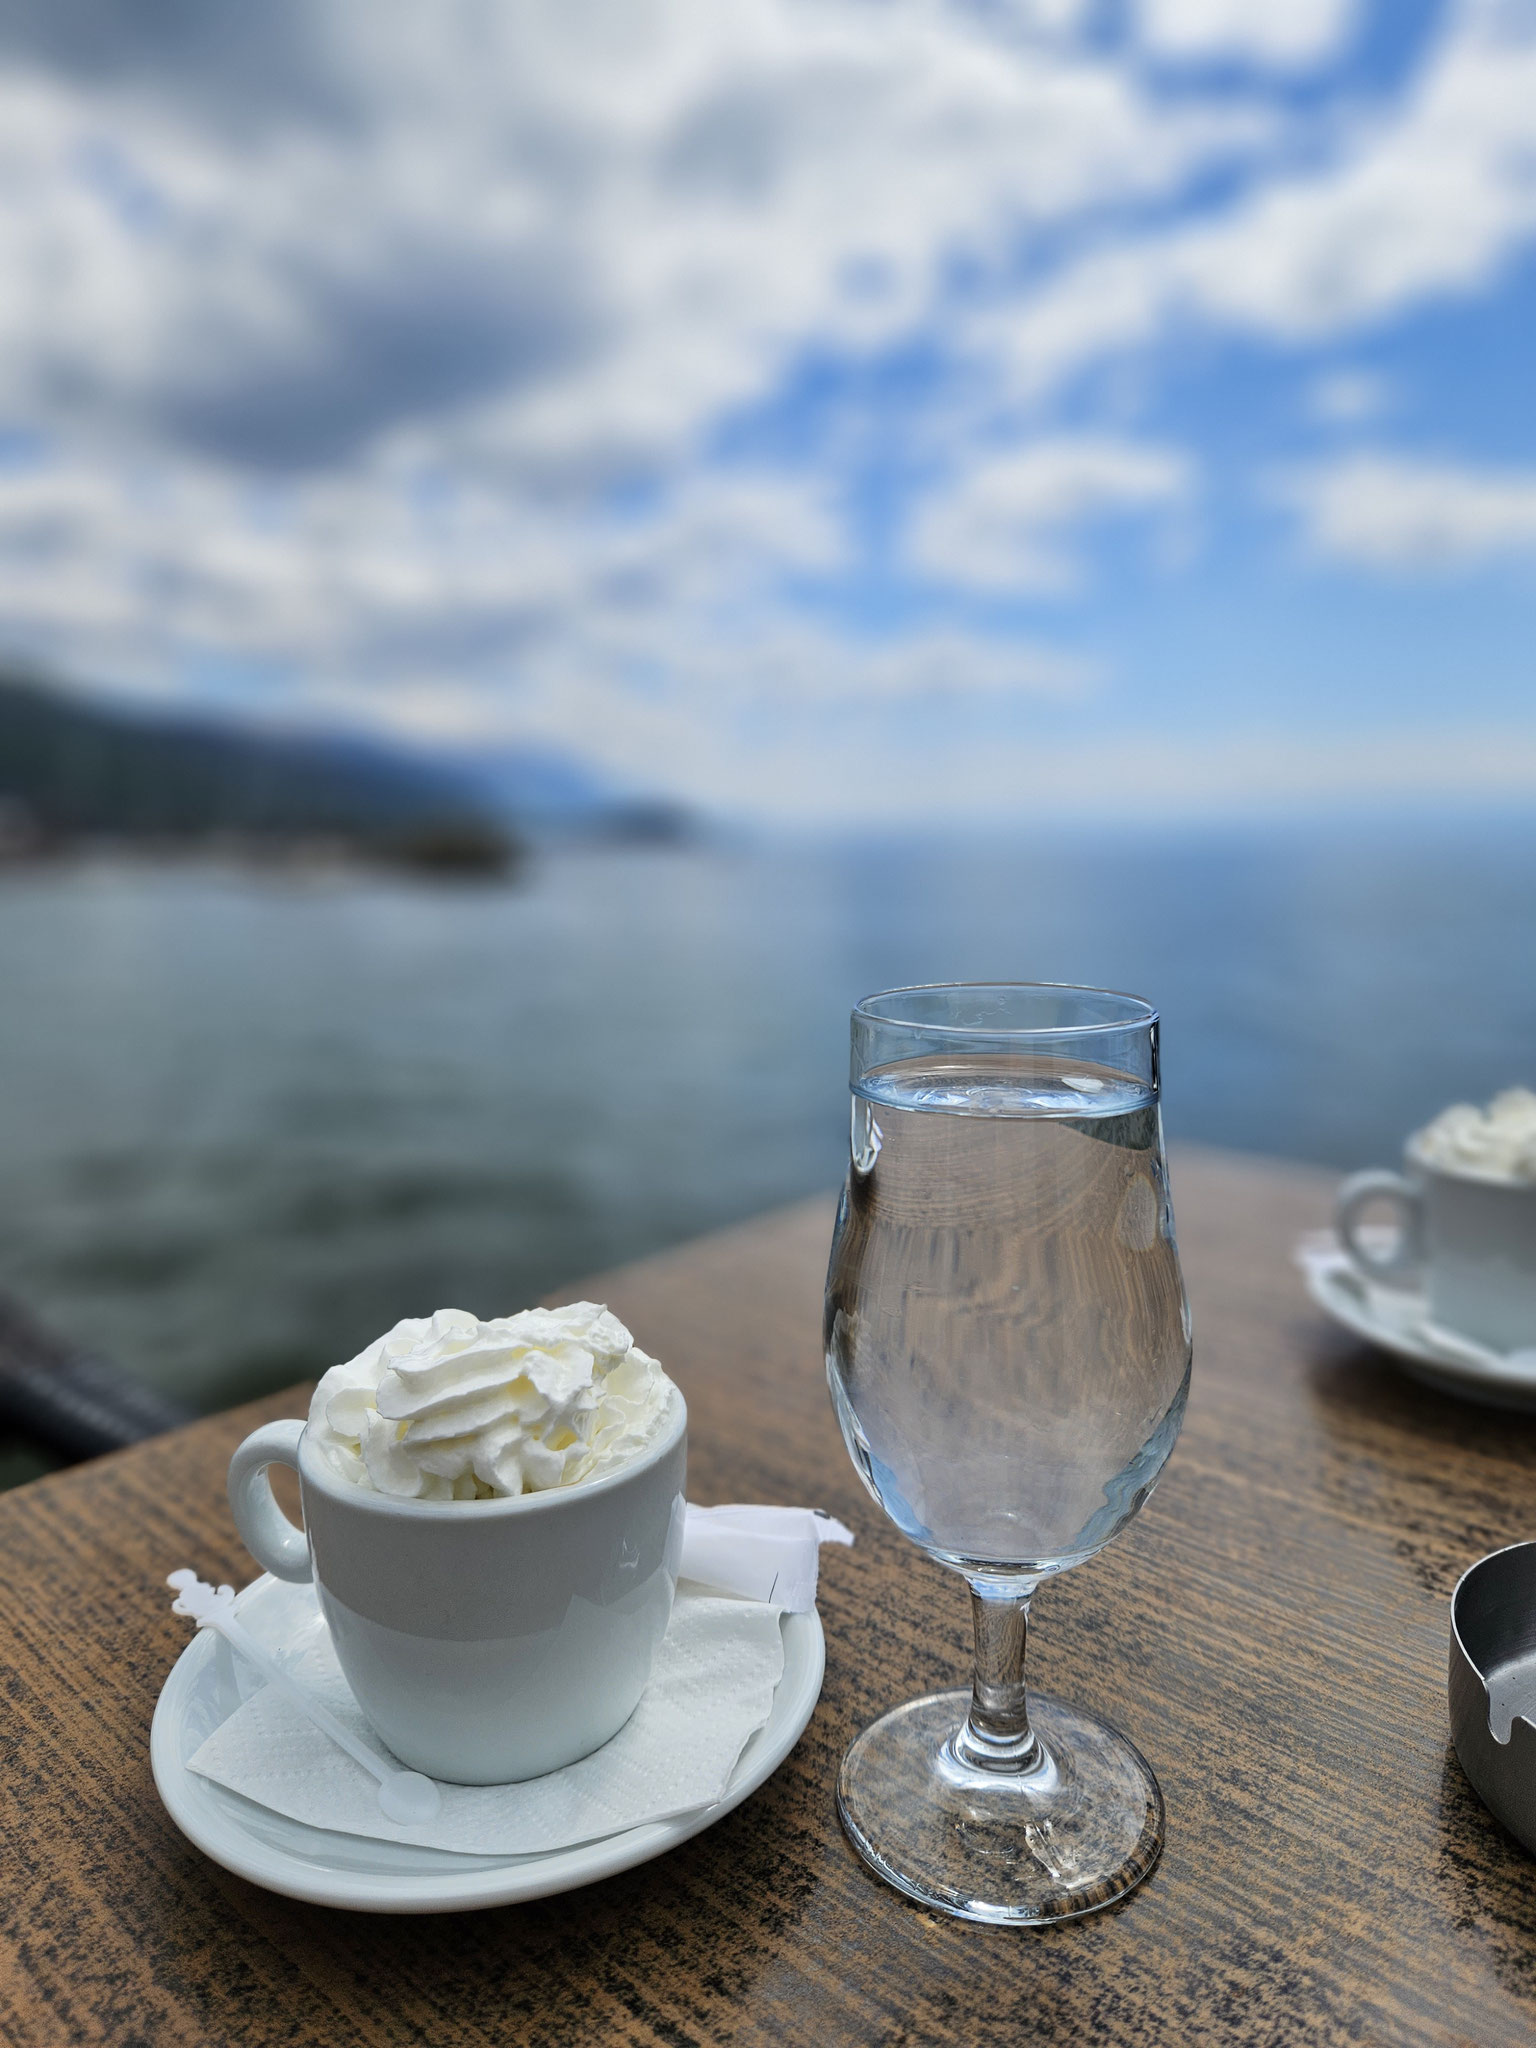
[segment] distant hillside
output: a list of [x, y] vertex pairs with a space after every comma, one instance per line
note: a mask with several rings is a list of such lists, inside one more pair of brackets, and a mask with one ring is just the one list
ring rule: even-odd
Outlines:
[[486, 751], [475, 758], [474, 776], [525, 832], [537, 838], [670, 843], [694, 838], [701, 828], [696, 814], [669, 799], [620, 791], [584, 763], [551, 749], [526, 746]]
[[234, 839], [258, 846], [313, 840], [339, 842], [368, 857], [424, 868], [489, 872], [507, 870], [521, 849], [494, 802], [480, 793], [469, 774], [359, 741], [275, 736], [206, 721], [133, 715], [26, 678], [0, 674], [0, 839], [24, 851], [95, 836], [178, 844]]

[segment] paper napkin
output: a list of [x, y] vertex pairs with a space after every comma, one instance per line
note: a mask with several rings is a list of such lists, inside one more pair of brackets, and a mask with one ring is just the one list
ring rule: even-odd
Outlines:
[[[208, 1738], [190, 1760], [190, 1769], [288, 1818], [344, 1833], [460, 1852], [501, 1856], [546, 1853], [706, 1806], [721, 1796], [747, 1740], [767, 1722], [785, 1658], [777, 1606], [708, 1594], [682, 1585], [645, 1694], [627, 1725], [594, 1755], [543, 1777], [513, 1785], [478, 1787], [441, 1783], [442, 1812], [427, 1826], [402, 1827], [382, 1817], [375, 1780], [268, 1686], [253, 1694]], [[353, 1700], [323, 1627], [305, 1631], [306, 1649], [292, 1673], [365, 1743], [383, 1749]], [[313, 1590], [294, 1588], [312, 1604]]]
[[794, 1507], [733, 1504], [704, 1509], [689, 1502], [686, 1508], [680, 1570], [680, 1578], [770, 1603], [792, 1613], [810, 1612], [815, 1607], [821, 1544], [853, 1544], [854, 1536], [843, 1524], [820, 1511]]

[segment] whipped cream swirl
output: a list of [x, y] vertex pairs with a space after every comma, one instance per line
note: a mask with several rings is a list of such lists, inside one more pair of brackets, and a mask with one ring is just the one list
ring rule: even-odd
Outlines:
[[1413, 1138], [1412, 1148], [1424, 1161], [1448, 1171], [1522, 1183], [1536, 1183], [1536, 1092], [1522, 1086], [1500, 1092], [1484, 1110], [1467, 1104], [1451, 1105]]
[[629, 1331], [600, 1304], [582, 1302], [483, 1321], [464, 1311], [443, 1308], [429, 1318], [403, 1320], [352, 1360], [329, 1369], [316, 1388], [309, 1415], [309, 1433], [332, 1469], [352, 1482], [392, 1496], [436, 1500], [507, 1497], [574, 1484], [615, 1468], [646, 1448], [667, 1412], [674, 1387], [658, 1363], [635, 1345]]

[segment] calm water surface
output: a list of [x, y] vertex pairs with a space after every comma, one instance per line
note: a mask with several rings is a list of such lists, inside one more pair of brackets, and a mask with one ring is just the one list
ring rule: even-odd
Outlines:
[[100, 864], [0, 877], [0, 1286], [151, 1381], [211, 1408], [326, 1367], [402, 1316], [450, 1303], [501, 1313], [597, 1268], [837, 1181], [846, 1149], [846, 1012], [857, 995], [902, 982], [968, 977], [1085, 980], [1140, 992], [1163, 1008], [1169, 1134], [1347, 1166], [1392, 1159], [1403, 1134], [1444, 1103], [1536, 1077], [1536, 825], [1226, 831], [1142, 839], [1073, 833], [1034, 841], [555, 853], [507, 891]]

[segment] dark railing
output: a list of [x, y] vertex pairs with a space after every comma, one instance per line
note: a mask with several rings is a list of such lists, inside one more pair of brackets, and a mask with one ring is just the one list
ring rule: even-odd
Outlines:
[[79, 1462], [161, 1433], [193, 1419], [193, 1410], [136, 1380], [109, 1362], [81, 1351], [47, 1329], [10, 1299], [0, 1294], [0, 1432], [27, 1439], [66, 1463]]

